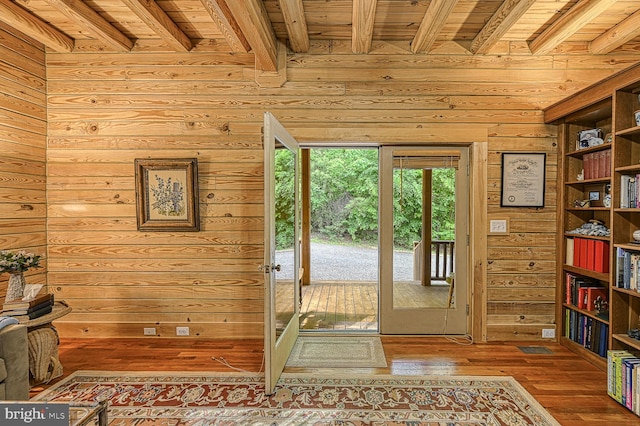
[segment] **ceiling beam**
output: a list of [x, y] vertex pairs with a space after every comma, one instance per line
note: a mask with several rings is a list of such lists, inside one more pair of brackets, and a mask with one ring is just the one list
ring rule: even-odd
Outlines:
[[640, 9], [618, 24], [590, 42], [589, 49], [592, 54], [606, 54], [621, 46], [627, 42], [639, 36], [640, 36]]
[[570, 10], [563, 14], [554, 22], [541, 34], [536, 38], [530, 42], [529, 47], [532, 53], [537, 54], [545, 54], [551, 51], [564, 41], [598, 16], [618, 0], [579, 0]]
[[232, 51], [236, 53], [246, 53], [250, 51], [251, 47], [238, 25], [236, 21], [224, 0], [201, 0], [201, 2], [218, 27], [220, 31], [224, 36]]
[[59, 10], [68, 17], [88, 29], [95, 37], [118, 51], [130, 51], [135, 43], [121, 32], [95, 11], [88, 6], [81, 0], [47, 0], [47, 2]]
[[0, 0], [0, 20], [41, 43], [45, 46], [57, 52], [72, 52], [74, 48], [74, 40], [42, 20], [23, 8], [8, 0]]
[[411, 49], [413, 53], [424, 52], [428, 52], [431, 48], [436, 40], [453, 9], [459, 0], [432, 0], [429, 5], [416, 34], [411, 44]]
[[193, 46], [189, 38], [171, 19], [162, 8], [160, 8], [154, 0], [122, 0], [124, 4], [128, 7], [150, 28], [171, 46], [176, 50], [187, 52], [191, 50]]
[[248, 41], [255, 56], [256, 66], [259, 70], [266, 71], [277, 71], [277, 52], [276, 37], [262, 0], [226, 0], [227, 5], [239, 27]]
[[353, 53], [368, 53], [371, 49], [377, 2], [377, 0], [353, 0], [352, 17], [352, 49]]
[[284, 21], [289, 38], [290, 47], [294, 52], [301, 53], [307, 52], [310, 48], [310, 44], [306, 19], [304, 12], [303, 4], [302, 0], [278, 0], [279, 5], [284, 17]]
[[537, 0], [505, 0], [473, 40], [470, 47], [470, 52], [474, 54], [486, 54], [508, 31], [527, 11]]

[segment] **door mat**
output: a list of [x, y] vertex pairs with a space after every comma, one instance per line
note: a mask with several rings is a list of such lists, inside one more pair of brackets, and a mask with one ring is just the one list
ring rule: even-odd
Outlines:
[[364, 367], [386, 367], [387, 363], [382, 344], [379, 337], [375, 336], [368, 337], [344, 336], [335, 337], [315, 336], [298, 337], [286, 364], [287, 367], [325, 367], [329, 368]]

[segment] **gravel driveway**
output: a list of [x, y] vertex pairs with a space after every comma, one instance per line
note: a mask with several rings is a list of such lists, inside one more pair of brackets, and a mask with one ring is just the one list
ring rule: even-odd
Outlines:
[[[328, 244], [311, 242], [311, 280], [349, 280], [378, 281], [378, 248], [370, 248]], [[396, 251], [394, 255], [395, 279], [400, 280], [413, 280], [413, 253], [408, 251]], [[282, 270], [278, 277], [284, 279], [289, 279], [293, 277], [292, 250], [285, 250], [276, 253], [276, 263], [281, 265]]]

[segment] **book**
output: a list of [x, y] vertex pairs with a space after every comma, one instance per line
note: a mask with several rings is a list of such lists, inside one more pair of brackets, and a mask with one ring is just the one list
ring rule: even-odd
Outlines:
[[28, 309], [49, 300], [53, 303], [54, 295], [49, 293], [42, 293], [29, 300], [22, 300], [20, 299], [4, 303], [3, 306], [3, 311]]
[[574, 266], [574, 238], [568, 237], [566, 239], [566, 261], [565, 263], [570, 266]]
[[22, 315], [16, 315], [12, 317], [16, 319], [19, 321], [26, 321], [38, 318], [52, 312], [53, 308], [52, 304], [49, 305], [36, 311], [34, 311], [28, 314]]
[[6, 316], [26, 315], [44, 308], [48, 306], [53, 306], [53, 296], [51, 298], [39, 304], [29, 308], [25, 309], [19, 309], [5, 310], [1, 313]]

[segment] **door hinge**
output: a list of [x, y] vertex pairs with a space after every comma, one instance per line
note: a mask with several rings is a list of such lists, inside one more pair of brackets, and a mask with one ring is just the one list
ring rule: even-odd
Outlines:
[[468, 317], [469, 313], [469, 306], [467, 303], [466, 308], [466, 314]]

